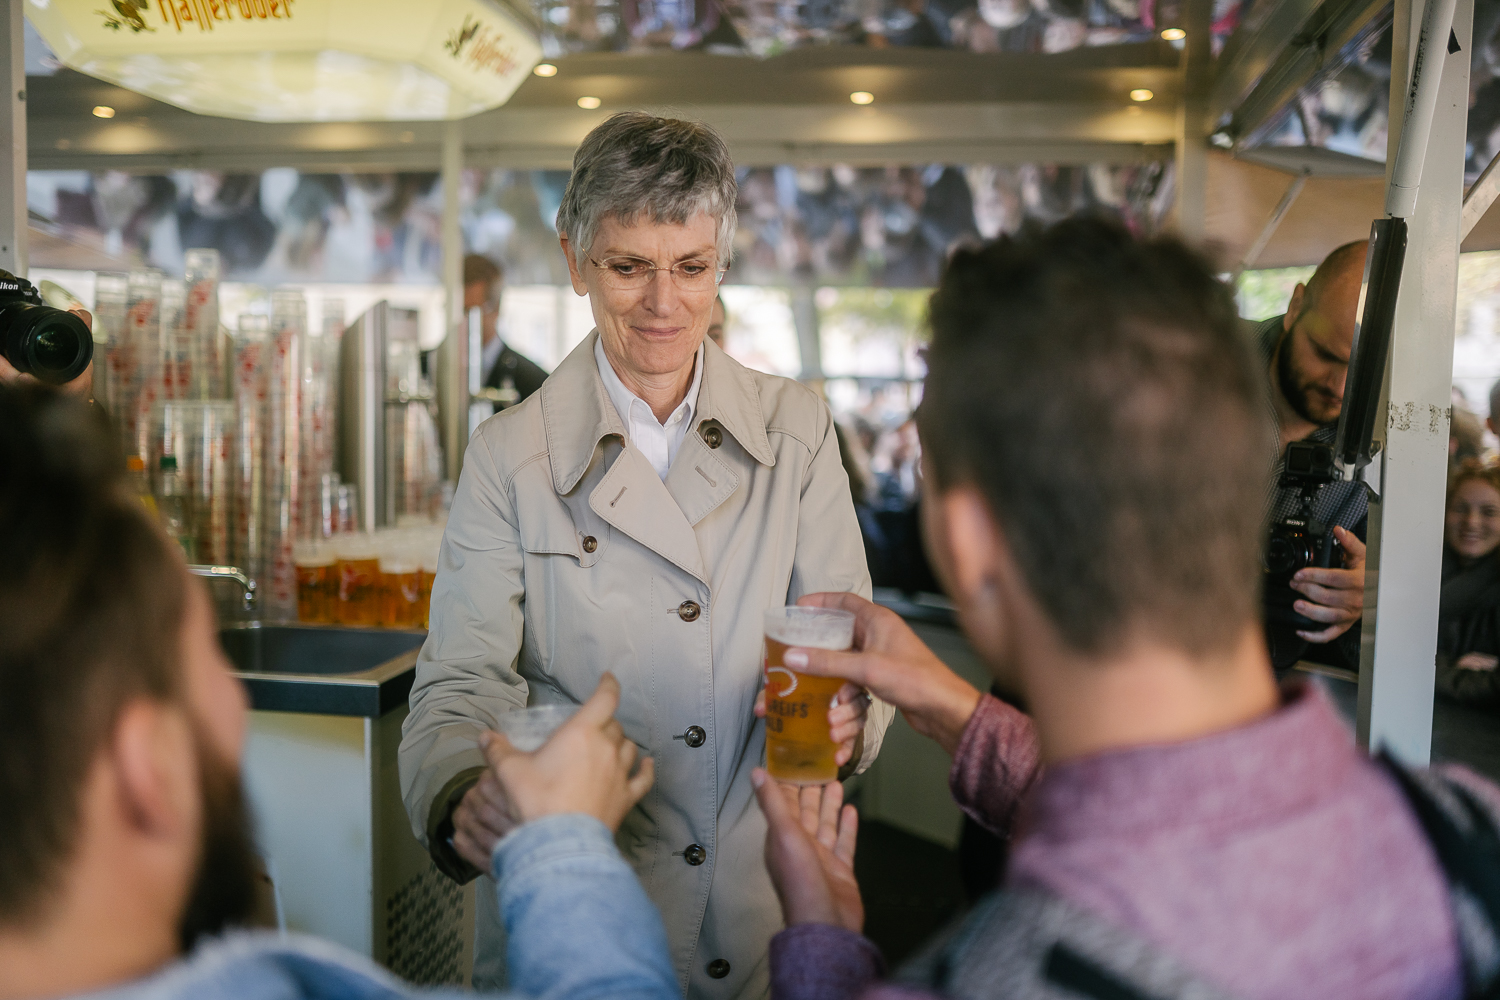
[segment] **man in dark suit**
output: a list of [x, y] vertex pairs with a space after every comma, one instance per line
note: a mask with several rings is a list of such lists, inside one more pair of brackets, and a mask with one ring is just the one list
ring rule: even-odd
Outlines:
[[465, 255], [463, 265], [464, 311], [477, 307], [482, 308], [482, 361], [485, 387], [497, 391], [496, 410], [515, 405], [540, 388], [548, 373], [534, 362], [511, 349], [499, 335], [498, 324], [503, 277], [503, 270], [489, 258], [476, 254]]

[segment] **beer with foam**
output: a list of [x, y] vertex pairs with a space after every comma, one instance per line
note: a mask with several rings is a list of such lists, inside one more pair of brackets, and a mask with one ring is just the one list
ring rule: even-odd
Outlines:
[[793, 646], [846, 651], [853, 644], [854, 614], [840, 610], [804, 607], [772, 608], [765, 613], [766, 655], [764, 673], [766, 700], [766, 750], [767, 770], [774, 779], [791, 784], [823, 784], [837, 779], [838, 766], [835, 761], [837, 746], [832, 740], [828, 714], [835, 696], [845, 682], [841, 679], [806, 675], [785, 666], [785, 651]]

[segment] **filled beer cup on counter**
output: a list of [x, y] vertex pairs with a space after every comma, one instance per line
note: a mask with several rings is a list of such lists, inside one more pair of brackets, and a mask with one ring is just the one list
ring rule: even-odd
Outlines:
[[834, 609], [802, 607], [784, 607], [767, 610], [764, 617], [766, 654], [764, 673], [766, 712], [766, 757], [768, 774], [780, 782], [806, 785], [823, 784], [837, 779], [836, 745], [832, 739], [828, 713], [838, 692], [845, 683], [844, 679], [803, 674], [785, 666], [784, 657], [788, 648], [799, 647], [844, 651], [852, 648], [855, 618], [852, 613]]
[[337, 558], [332, 545], [315, 541], [302, 541], [293, 546], [293, 555], [297, 578], [298, 619], [302, 622], [332, 624], [336, 619], [339, 585]]
[[380, 620], [379, 595], [379, 550], [373, 538], [366, 534], [357, 532], [338, 536], [334, 542], [337, 559], [338, 589], [335, 618], [338, 623], [347, 626], [370, 627], [378, 625]]

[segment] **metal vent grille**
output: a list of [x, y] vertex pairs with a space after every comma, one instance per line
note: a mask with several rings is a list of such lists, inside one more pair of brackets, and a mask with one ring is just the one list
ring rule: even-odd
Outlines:
[[463, 950], [463, 906], [462, 889], [429, 864], [429, 868], [411, 879], [386, 900], [386, 963], [392, 972], [413, 983], [421, 985], [465, 985], [461, 962]]

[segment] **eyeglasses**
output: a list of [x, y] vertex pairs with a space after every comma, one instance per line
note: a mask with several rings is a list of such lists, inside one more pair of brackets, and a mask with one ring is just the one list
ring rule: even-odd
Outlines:
[[647, 287], [656, 271], [667, 272], [681, 291], [704, 292], [712, 289], [721, 282], [727, 269], [717, 267], [714, 261], [697, 259], [682, 261], [670, 266], [658, 266], [649, 260], [628, 256], [614, 256], [601, 261], [589, 258], [590, 263], [599, 270], [602, 283], [616, 290], [636, 290]]

